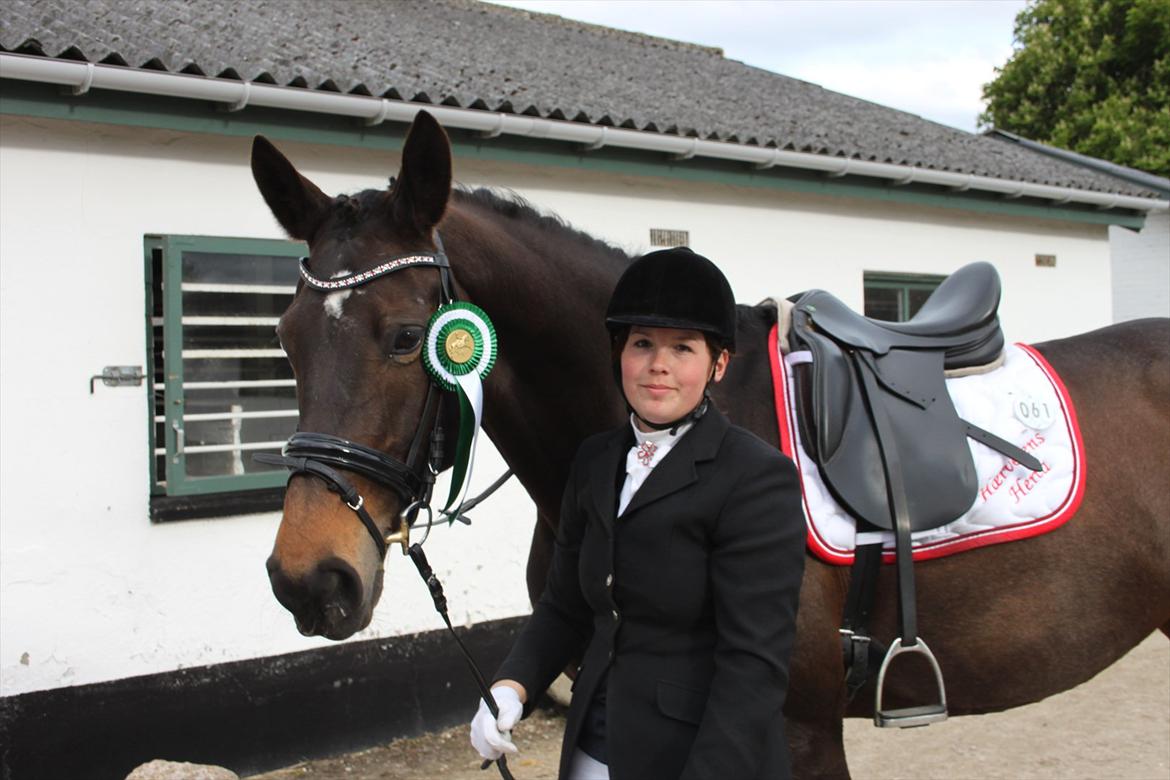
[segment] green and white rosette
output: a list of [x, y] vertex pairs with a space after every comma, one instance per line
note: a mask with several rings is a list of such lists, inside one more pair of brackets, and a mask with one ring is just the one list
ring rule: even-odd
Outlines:
[[476, 443], [482, 419], [483, 395], [482, 383], [493, 367], [498, 350], [495, 330], [488, 315], [474, 304], [458, 301], [439, 308], [429, 321], [423, 351], [423, 362], [430, 375], [445, 389], [457, 394], [460, 406], [460, 424], [450, 491], [443, 513], [460, 506], [470, 481]]

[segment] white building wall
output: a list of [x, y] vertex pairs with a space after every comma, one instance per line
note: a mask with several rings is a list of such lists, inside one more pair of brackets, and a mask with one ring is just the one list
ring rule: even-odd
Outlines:
[[1170, 213], [1166, 212], [1149, 214], [1142, 230], [1138, 232], [1114, 226], [1109, 229], [1112, 265], [1113, 297], [1113, 320], [1119, 322], [1146, 317], [1170, 317]]
[[[146, 232], [275, 238], [281, 235], [253, 184], [248, 166], [249, 139], [4, 116], [0, 120], [0, 617], [0, 696], [318, 647], [329, 642], [301, 637], [270, 593], [264, 566], [280, 518], [275, 514], [151, 525], [148, 518], [148, 410], [145, 388], [99, 388], [90, 396], [88, 379], [108, 364], [145, 364], [142, 238]], [[693, 247], [721, 264], [744, 303], [823, 286], [860, 309], [863, 270], [947, 273], [968, 262], [987, 259], [998, 266], [1006, 289], [1001, 315], [1009, 339], [1031, 341], [1067, 335], [1111, 322], [1106, 228], [747, 188], [456, 159], [456, 178], [466, 184], [508, 187], [581, 228], [633, 252], [646, 251], [650, 227], [689, 230]], [[474, 514], [474, 526], [437, 529], [428, 554], [445, 584], [455, 622], [471, 623], [527, 613], [524, 568], [535, 511], [515, 482]], [[397, 155], [290, 142], [280, 148], [327, 193], [382, 186], [397, 167]], [[357, 640], [441, 627], [414, 568], [391, 553], [384, 596], [373, 623]], [[474, 487], [485, 485], [504, 468], [495, 454], [480, 457]], [[1034, 267], [1036, 253], [1058, 255], [1056, 269]]]

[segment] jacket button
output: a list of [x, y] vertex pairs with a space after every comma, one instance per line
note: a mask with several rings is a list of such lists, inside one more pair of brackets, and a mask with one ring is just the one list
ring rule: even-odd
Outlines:
[[613, 618], [615, 622], [619, 621], [620, 617], [619, 613], [617, 610], [613, 610], [612, 613]]
[[605, 580], [605, 584], [607, 588], [612, 586], [613, 580], [613, 574], [608, 574]]

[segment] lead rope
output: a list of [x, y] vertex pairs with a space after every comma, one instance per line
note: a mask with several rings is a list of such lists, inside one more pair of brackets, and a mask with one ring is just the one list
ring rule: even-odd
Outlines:
[[[409, 555], [427, 586], [435, 606], [451, 634], [457, 643], [478, 686], [483, 700], [494, 718], [500, 717], [498, 707], [478, 666], [462, 640], [454, 629], [448, 615], [446, 598], [441, 584], [430, 567], [422, 547], [418, 542], [409, 547]], [[504, 780], [515, 780], [507, 767], [506, 756], [502, 755], [494, 762]], [[493, 762], [485, 759], [480, 769], [485, 769]]]
[[[480, 691], [483, 700], [494, 718], [500, 717], [498, 707], [480, 670], [469, 650], [454, 629], [449, 617], [446, 599], [442, 585], [430, 566], [422, 546], [429, 536], [431, 521], [429, 503], [435, 475], [439, 472], [442, 463], [445, 438], [441, 422], [437, 419], [431, 435], [430, 458], [427, 469], [429, 477], [424, 495], [419, 503], [427, 508], [428, 518], [427, 530], [422, 541], [410, 545], [407, 552], [427, 587], [437, 611], [456, 642]], [[516, 780], [507, 767], [505, 755], [501, 755], [495, 762], [503, 780]], [[511, 474], [511, 470], [474, 500], [477, 504], [504, 483]], [[486, 769], [492, 762], [486, 759], [481, 766], [481, 770]], [[455, 517], [459, 516], [465, 505], [456, 508]]]

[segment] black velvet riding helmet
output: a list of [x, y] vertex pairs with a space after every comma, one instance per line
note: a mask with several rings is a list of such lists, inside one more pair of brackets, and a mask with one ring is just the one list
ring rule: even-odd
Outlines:
[[706, 258], [685, 247], [677, 247], [645, 254], [634, 261], [621, 276], [614, 290], [606, 312], [606, 324], [611, 333], [633, 325], [697, 330], [710, 335], [731, 352], [735, 352], [736, 305], [729, 283], [717, 266]]

